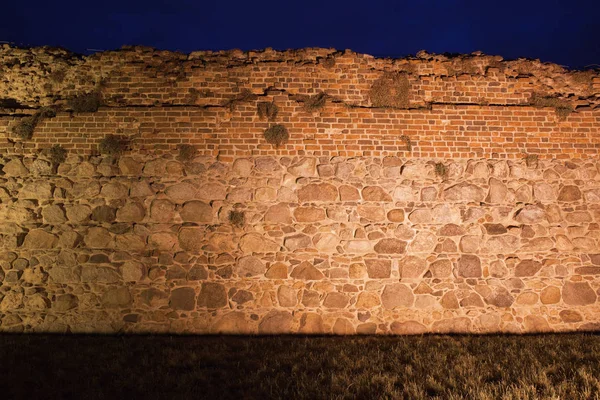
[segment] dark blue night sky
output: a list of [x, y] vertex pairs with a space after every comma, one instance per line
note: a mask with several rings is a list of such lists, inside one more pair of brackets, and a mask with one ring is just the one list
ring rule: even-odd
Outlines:
[[309, 47], [332, 47], [383, 56], [398, 57], [415, 53], [422, 49], [436, 53], [467, 53], [479, 50], [487, 54], [500, 55], [508, 59], [521, 57], [536, 58], [570, 67], [600, 66], [600, 0], [478, 0], [348, 1], [280, 0], [154, 1], [79, 0], [75, 1], [12, 1], [3, 5], [3, 21], [0, 27], [0, 40], [24, 46], [47, 45], [60, 46], [79, 53], [89, 54], [91, 49], [111, 50], [126, 44], [140, 44], [163, 49], [184, 51], [237, 48], [247, 50], [271, 47], [278, 49]]

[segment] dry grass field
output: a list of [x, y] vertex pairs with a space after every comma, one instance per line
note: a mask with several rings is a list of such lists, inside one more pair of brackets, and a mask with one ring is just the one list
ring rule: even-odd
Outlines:
[[588, 334], [548, 334], [523, 336], [461, 336], [433, 335], [406, 337], [309, 337], [287, 336], [270, 337], [202, 336], [110, 336], [0, 335], [0, 384], [3, 399], [49, 399], [116, 399], [120, 398], [167, 399], [412, 399], [600, 399], [600, 336]]

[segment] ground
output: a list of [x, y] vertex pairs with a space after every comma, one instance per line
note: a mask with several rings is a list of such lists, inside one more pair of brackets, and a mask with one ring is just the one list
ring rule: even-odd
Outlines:
[[433, 335], [405, 337], [381, 336], [325, 337], [274, 336], [270, 337], [216, 336], [119, 336], [0, 335], [0, 386], [4, 399], [39, 398], [115, 399], [120, 398], [235, 399], [370, 399], [374, 398], [427, 399], [600, 399], [600, 336], [588, 334], [461, 336]]

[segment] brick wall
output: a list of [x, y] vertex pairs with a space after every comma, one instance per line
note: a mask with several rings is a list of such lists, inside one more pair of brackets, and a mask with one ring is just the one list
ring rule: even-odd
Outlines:
[[[324, 49], [248, 52], [197, 52], [187, 55], [136, 47], [82, 57], [51, 48], [18, 49], [5, 46], [0, 52], [0, 165], [1, 270], [0, 275], [0, 330], [9, 331], [256, 333], [298, 332], [309, 333], [525, 332], [598, 329], [600, 178], [597, 154], [598, 144], [600, 76], [593, 72], [569, 72], [557, 65], [474, 54], [452, 58], [424, 53], [402, 60], [376, 59], [367, 55]], [[40, 118], [30, 138], [17, 137], [14, 127], [49, 106], [57, 115]], [[73, 111], [71, 98], [87, 93], [96, 93], [102, 101], [96, 112]], [[265, 142], [264, 131], [277, 123], [289, 131], [289, 141], [277, 147]], [[99, 154], [100, 142], [113, 134], [126, 145], [121, 155]], [[266, 101], [279, 107], [276, 118], [260, 118], [257, 106]], [[47, 149], [59, 143], [68, 153], [65, 161], [52, 162]], [[196, 156], [183, 159], [179, 149], [182, 144], [193, 146]], [[238, 226], [229, 221], [231, 211], [243, 213], [245, 222]], [[384, 81], [383, 96], [373, 93]]]

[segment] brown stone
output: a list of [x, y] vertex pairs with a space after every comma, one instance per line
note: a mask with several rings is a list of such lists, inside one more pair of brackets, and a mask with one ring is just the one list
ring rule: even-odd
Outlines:
[[128, 202], [122, 207], [118, 209], [116, 215], [118, 220], [125, 222], [139, 222], [143, 220], [145, 216], [145, 209], [141, 203], [135, 202]]
[[278, 224], [292, 224], [292, 219], [289, 207], [286, 203], [279, 203], [281, 204], [274, 205], [270, 207], [265, 214], [264, 219], [265, 223]]
[[374, 246], [374, 250], [378, 253], [383, 254], [400, 254], [406, 252], [407, 242], [396, 239], [390, 238], [386, 238], [381, 240]]
[[432, 326], [432, 331], [438, 333], [465, 333], [470, 332], [471, 328], [471, 322], [469, 318], [465, 317], [457, 317], [459, 318], [446, 319], [434, 322]]
[[542, 265], [540, 262], [532, 260], [523, 260], [516, 266], [515, 271], [515, 277], [523, 277], [534, 276], [541, 269]]
[[277, 291], [277, 295], [280, 307], [294, 307], [298, 304], [297, 295], [297, 290], [291, 287], [287, 286], [280, 286]]
[[388, 212], [387, 215], [388, 220], [392, 222], [403, 222], [404, 220], [404, 211], [401, 209], [393, 209]]
[[75, 295], [71, 294], [65, 294], [61, 295], [58, 295], [54, 301], [51, 306], [54, 311], [63, 312], [73, 309], [77, 307], [79, 303], [78, 299]]
[[286, 237], [284, 240], [284, 246], [290, 251], [294, 251], [299, 249], [312, 248], [312, 242], [311, 238], [307, 235], [300, 233]]
[[475, 185], [465, 183], [461, 183], [450, 187], [444, 190], [444, 199], [452, 201], [461, 201], [480, 202], [484, 200], [485, 194], [484, 190], [479, 187]]
[[579, 267], [575, 268], [575, 274], [584, 275], [600, 275], [600, 267]]
[[542, 209], [534, 205], [528, 205], [516, 212], [515, 219], [520, 222], [527, 224], [534, 224], [542, 222], [546, 219], [546, 212]]
[[433, 278], [447, 278], [452, 274], [452, 270], [453, 266], [451, 261], [446, 259], [441, 259], [434, 262], [430, 265], [429, 270], [431, 273]]
[[317, 222], [325, 219], [326, 217], [325, 211], [323, 208], [315, 207], [297, 207], [294, 212], [294, 216], [297, 222]]
[[422, 277], [425, 272], [427, 268], [427, 263], [425, 259], [415, 256], [409, 255], [399, 260], [398, 265], [400, 275], [401, 279], [417, 279]]
[[346, 185], [341, 185], [339, 189], [339, 192], [341, 201], [356, 201], [361, 199], [358, 189], [352, 186]]
[[241, 277], [248, 277], [252, 276], [263, 275], [266, 269], [265, 265], [259, 258], [252, 256], [247, 256], [239, 259], [237, 264], [236, 273]]
[[129, 190], [126, 186], [118, 182], [109, 182], [102, 187], [101, 192], [101, 196], [102, 196], [108, 199], [123, 199], [128, 196]]
[[562, 321], [566, 323], [573, 323], [580, 322], [584, 319], [583, 318], [579, 312], [572, 310], [563, 310], [561, 311], [560, 311], [559, 315]]
[[381, 303], [379, 296], [375, 293], [371, 292], [361, 292], [358, 296], [357, 302], [356, 303], [356, 307], [360, 309], [368, 309], [378, 307]]
[[414, 296], [412, 292], [409, 287], [403, 284], [399, 283], [385, 285], [381, 298], [383, 307], [387, 309], [404, 308], [411, 307], [414, 302]]
[[382, 188], [378, 186], [368, 186], [362, 189], [362, 197], [364, 201], [387, 202], [391, 202], [392, 200], [391, 196]]
[[316, 159], [313, 157], [307, 157], [303, 158], [295, 164], [289, 167], [288, 168], [288, 172], [293, 175], [303, 177], [313, 177], [317, 175], [316, 170]]
[[67, 217], [70, 223], [75, 224], [81, 224], [89, 219], [92, 212], [89, 206], [85, 205], [74, 205], [66, 208], [66, 213]]
[[462, 255], [458, 261], [458, 267], [457, 272], [458, 276], [468, 278], [480, 278], [482, 275], [481, 262], [478, 256], [472, 255]]
[[110, 223], [115, 221], [116, 217], [116, 210], [109, 206], [103, 205], [95, 208], [92, 212], [92, 219], [99, 222], [103, 222]]
[[152, 202], [150, 209], [150, 213], [151, 217], [154, 221], [161, 222], [172, 222], [175, 214], [175, 206], [170, 200], [164, 199], [157, 199]]
[[324, 278], [323, 273], [315, 267], [308, 261], [304, 261], [294, 268], [289, 276], [295, 279], [310, 280], [320, 280]]
[[332, 330], [334, 334], [339, 335], [350, 335], [355, 334], [355, 330], [352, 324], [347, 319], [343, 318], [337, 318], [333, 326]]
[[444, 309], [458, 309], [459, 307], [459, 303], [457, 298], [454, 292], [447, 292], [447, 293], [443, 295], [440, 301], [440, 303]]
[[572, 202], [577, 201], [582, 199], [582, 195], [580, 190], [577, 186], [571, 185], [566, 185], [560, 189], [558, 197], [558, 201], [568, 202]]
[[165, 194], [172, 200], [176, 203], [182, 203], [186, 201], [193, 200], [197, 197], [197, 191], [196, 186], [190, 183], [186, 182], [181, 182], [168, 187], [165, 191]]
[[182, 227], [179, 232], [178, 237], [179, 244], [182, 249], [195, 252], [200, 251], [202, 248], [203, 243], [206, 239], [205, 232], [203, 229], [196, 227]]
[[254, 163], [252, 160], [241, 158], [239, 158], [234, 161], [232, 168], [232, 172], [236, 175], [244, 177], [250, 176], [254, 167]]
[[483, 301], [480, 296], [476, 293], [470, 293], [469, 295], [464, 298], [460, 301], [460, 307], [476, 307], [480, 308], [485, 306], [484, 305]]
[[327, 294], [323, 303], [323, 306], [327, 308], [337, 308], [337, 309], [346, 307], [349, 301], [348, 296], [342, 293], [332, 292]]
[[42, 229], [31, 229], [27, 234], [23, 243], [23, 248], [36, 249], [47, 249], [54, 248], [56, 245], [58, 240], [56, 236]]
[[176, 310], [186, 310], [190, 311], [195, 309], [196, 295], [194, 289], [190, 287], [182, 287], [175, 289], [171, 290], [171, 293], [169, 303], [170, 307]]
[[369, 221], [377, 222], [385, 220], [385, 210], [380, 206], [372, 206], [360, 205], [357, 207], [357, 211], [360, 217], [364, 218]]
[[488, 235], [501, 235], [507, 233], [507, 228], [502, 224], [498, 224], [486, 223], [488, 224], [484, 224], [484, 226]]
[[580, 306], [592, 304], [596, 302], [597, 296], [594, 290], [590, 287], [589, 283], [585, 282], [571, 282], [569, 281], [564, 284], [562, 291], [562, 298], [566, 305]]
[[42, 208], [42, 215], [44, 223], [51, 224], [61, 224], [66, 222], [65, 212], [61, 206], [56, 204], [52, 205]]
[[217, 283], [207, 282], [203, 282], [197, 301], [198, 307], [205, 307], [210, 309], [214, 309], [224, 307], [228, 305], [226, 291], [223, 285]]
[[494, 287], [489, 295], [485, 297], [485, 302], [493, 306], [505, 308], [506, 307], [510, 307], [514, 301], [514, 298], [510, 294], [506, 288], [502, 287]]
[[416, 321], [407, 321], [403, 322], [395, 321], [390, 324], [390, 329], [393, 334], [402, 335], [419, 335], [427, 332], [427, 327], [420, 323]]
[[314, 246], [319, 252], [328, 253], [333, 253], [337, 252], [337, 247], [341, 241], [337, 235], [330, 233], [318, 233], [313, 239]]
[[461, 236], [465, 234], [465, 230], [461, 227], [455, 224], [445, 224], [440, 230], [439, 235], [442, 236]]
[[114, 288], [110, 288], [103, 293], [101, 301], [104, 307], [111, 308], [116, 308], [125, 307], [131, 304], [132, 300], [132, 297], [127, 287], [118, 287]]
[[120, 171], [122, 175], [129, 175], [138, 176], [142, 174], [143, 167], [142, 163], [139, 162], [130, 157], [120, 157], [118, 162], [118, 166]]
[[320, 334], [325, 333], [324, 328], [323, 322], [323, 318], [319, 314], [313, 313], [303, 313], [300, 319], [299, 333], [306, 334]]
[[491, 178], [489, 182], [489, 190], [488, 194], [486, 198], [486, 202], [491, 203], [503, 203], [508, 193], [508, 190], [505, 184], [495, 178]]
[[254, 253], [252, 252], [261, 253], [274, 252], [279, 251], [280, 247], [277, 243], [267, 239], [258, 233], [248, 233], [241, 238], [240, 243], [240, 248], [243, 253]]
[[259, 334], [283, 334], [291, 332], [291, 325], [293, 317], [290, 312], [284, 311], [277, 311], [273, 310], [266, 314], [263, 318], [259, 324], [258, 329]]
[[372, 279], [382, 279], [389, 278], [391, 274], [391, 260], [375, 259], [365, 259], [366, 268], [367, 268], [368, 277]]
[[14, 159], [4, 164], [2, 170], [6, 176], [10, 176], [23, 177], [28, 175], [29, 171], [24, 165], [20, 159]]
[[526, 332], [545, 332], [550, 331], [549, 325], [546, 319], [538, 315], [527, 315], [524, 319], [523, 324]]
[[254, 333], [252, 328], [247, 320], [246, 321], [245, 314], [242, 312], [235, 311], [226, 314], [220, 317], [212, 324], [210, 328], [210, 332], [216, 334], [250, 334]]
[[265, 277], [271, 279], [287, 279], [288, 275], [288, 270], [286, 265], [282, 263], [275, 263], [269, 268], [265, 274]]
[[377, 330], [377, 325], [374, 323], [371, 322], [367, 323], [359, 324], [356, 329], [356, 333], [360, 335], [371, 335], [375, 334]]
[[313, 202], [332, 202], [338, 200], [338, 192], [336, 187], [330, 184], [326, 183], [321, 183], [319, 184], [309, 184], [303, 187], [298, 190], [298, 199], [300, 203]]
[[187, 201], [183, 206], [180, 212], [180, 215], [183, 221], [188, 221], [209, 224], [214, 221], [214, 213], [212, 208], [210, 205], [200, 201]]

